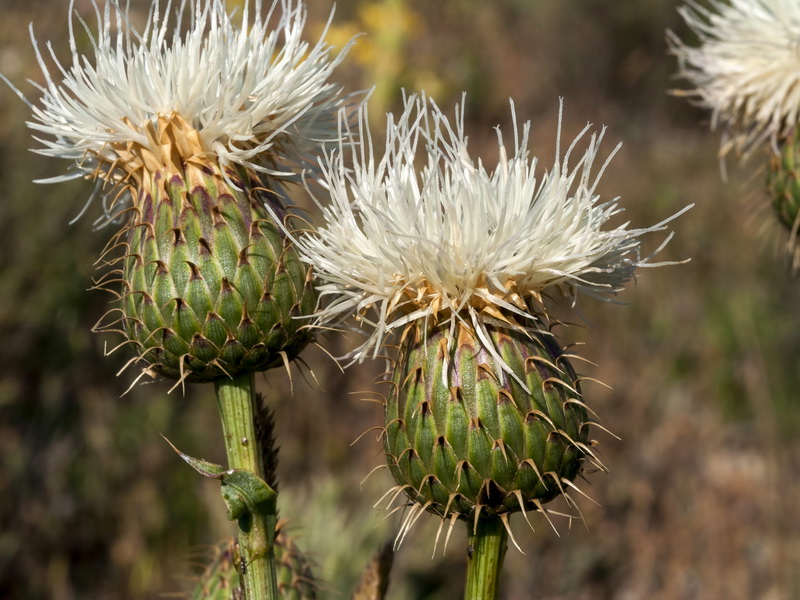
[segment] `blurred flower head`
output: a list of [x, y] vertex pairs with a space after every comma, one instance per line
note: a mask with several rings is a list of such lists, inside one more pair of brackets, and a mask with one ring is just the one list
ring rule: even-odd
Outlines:
[[[71, 65], [61, 65], [49, 44], [46, 48], [57, 68], [52, 73], [38, 44], [33, 40], [45, 79], [30, 125], [43, 145], [37, 153], [74, 160], [75, 168], [52, 182], [86, 175], [104, 181], [142, 184], [156, 170], [178, 169], [182, 163], [202, 164], [211, 161], [224, 169], [237, 166], [274, 176], [289, 176], [318, 151], [320, 143], [337, 140], [336, 114], [345, 101], [340, 86], [328, 80], [346, 52], [335, 55], [322, 37], [314, 46], [302, 40], [307, 8], [298, 0], [276, 0], [266, 16], [259, 1], [245, 2], [238, 26], [222, 0], [184, 0], [177, 5], [168, 2], [165, 10], [157, 0], [152, 3], [144, 30], [138, 31], [131, 25], [129, 12], [110, 1], [95, 9], [99, 32], [94, 35], [79, 15], [70, 20]], [[84, 31], [91, 45], [91, 57], [78, 51]], [[274, 17], [278, 22], [274, 29], [269, 26]]]
[[[416, 323], [429, 327], [467, 323], [486, 339], [486, 324], [524, 328], [544, 312], [544, 295], [572, 297], [579, 291], [598, 296], [617, 292], [645, 261], [639, 258], [639, 236], [666, 228], [663, 223], [645, 229], [606, 228], [607, 221], [622, 211], [615, 199], [602, 202], [596, 188], [608, 160], [593, 174], [593, 167], [604, 132], [588, 135], [589, 124], [562, 155], [559, 138], [553, 168], [539, 174], [537, 160], [528, 155], [530, 122], [519, 128], [512, 106], [514, 148], [510, 157], [498, 128], [498, 165], [491, 170], [469, 154], [463, 108], [456, 107], [453, 123], [434, 102], [416, 94], [406, 98], [404, 112], [396, 120], [389, 114], [384, 155], [376, 159], [364, 109], [359, 114], [357, 139], [362, 143], [348, 147], [345, 143], [322, 160], [322, 179], [330, 194], [330, 203], [319, 203], [324, 216], [323, 226], [297, 240], [302, 258], [315, 268], [322, 298], [329, 300], [319, 313], [321, 322], [334, 322], [354, 314], [369, 329], [369, 339], [354, 353], [358, 359], [377, 352], [387, 334]], [[345, 156], [352, 155], [352, 169]]]
[[699, 46], [688, 45], [672, 32], [667, 32], [672, 52], [678, 57], [680, 65], [679, 75], [687, 80], [693, 88], [678, 93], [687, 96], [712, 112], [711, 127], [723, 129], [721, 155], [732, 151], [745, 158], [764, 142], [774, 142], [796, 125], [800, 114], [800, 3], [795, 0], [731, 0], [727, 2], [712, 1], [710, 10], [691, 1], [678, 10], [700, 41]]

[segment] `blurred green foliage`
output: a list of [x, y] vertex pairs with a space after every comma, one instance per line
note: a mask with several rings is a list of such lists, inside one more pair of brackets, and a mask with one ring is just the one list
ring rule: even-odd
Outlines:
[[[401, 86], [428, 89], [447, 108], [467, 90], [467, 125], [475, 152], [494, 138], [493, 125], [510, 126], [508, 98], [513, 96], [520, 119], [533, 119], [534, 145], [545, 166], [553, 155], [559, 95], [565, 97], [565, 141], [590, 121], [609, 125], [608, 151], [618, 139], [626, 143], [605, 174], [599, 190], [609, 197], [622, 194], [627, 219], [642, 225], [660, 221], [690, 202], [697, 206], [673, 224], [678, 235], [663, 253], [663, 260], [693, 259], [688, 264], [648, 271], [620, 298], [627, 307], [581, 299], [583, 325], [562, 332], [567, 339], [584, 342], [585, 373], [613, 386], [613, 391], [587, 382], [584, 396], [621, 440], [598, 433], [610, 474], [589, 476], [593, 496], [602, 506], [582, 504], [587, 524], [559, 522], [560, 538], [539, 518], [532, 534], [518, 518], [517, 537], [525, 553], [508, 552], [505, 598], [786, 599], [800, 597], [800, 517], [794, 509], [799, 503], [800, 347], [800, 285], [782, 256], [780, 231], [765, 210], [758, 157], [745, 166], [729, 165], [730, 182], [722, 183], [706, 115], [667, 95], [676, 62], [666, 54], [665, 27], [683, 32], [673, 1], [544, 0], [356, 2], [339, 2], [334, 34], [362, 31], [378, 39], [340, 71], [350, 90], [369, 87], [384, 64], [391, 65], [372, 117], [379, 124], [384, 110], [398, 106]], [[162, 382], [140, 386], [122, 397], [133, 375], [114, 376], [126, 359], [122, 351], [104, 358], [104, 345], [117, 343], [88, 333], [111, 299], [91, 288], [95, 261], [111, 230], [92, 231], [98, 207], [70, 226], [90, 193], [89, 182], [37, 186], [30, 180], [58, 174], [67, 166], [26, 152], [34, 143], [24, 125], [29, 109], [8, 89], [0, 88], [0, 397], [0, 598], [39, 600], [154, 598], [191, 587], [185, 581], [203, 550], [231, 531], [215, 486], [191, 473], [162, 441], [159, 432], [189, 454], [223, 461], [213, 397], [205, 386], [189, 386], [185, 398]], [[303, 356], [319, 383], [306, 383], [308, 369], [269, 373], [260, 386], [276, 408], [281, 446], [282, 510], [328, 582], [327, 597], [352, 585], [373, 549], [392, 533], [398, 521], [370, 508], [390, 484], [385, 471], [377, 471], [360, 490], [360, 480], [383, 459], [373, 434], [349, 446], [360, 433], [381, 423], [380, 407], [357, 403], [358, 392], [371, 389], [380, 365], [368, 364], [341, 375], [322, 351], [311, 349]], [[389, 598], [450, 599], [461, 593], [464, 532], [457, 527], [445, 557], [430, 558], [437, 523], [422, 518], [398, 554]], [[52, 40], [57, 55], [66, 55], [66, 5], [5, 0], [0, 29], [0, 70], [34, 100], [37, 93], [24, 79], [42, 80], [24, 26], [32, 20], [39, 40]], [[409, 17], [400, 32], [378, 16], [390, 9]], [[323, 26], [331, 4], [311, 5], [313, 23]], [[320, 340], [334, 355], [344, 352], [344, 342], [334, 336]], [[394, 34], [383, 44], [380, 29], [390, 25]], [[79, 11], [91, 15], [90, 2], [78, 1]]]

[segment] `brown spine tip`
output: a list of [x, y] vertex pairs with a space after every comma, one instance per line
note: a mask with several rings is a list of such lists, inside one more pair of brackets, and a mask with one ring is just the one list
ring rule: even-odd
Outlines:
[[497, 482], [492, 479], [485, 480], [480, 493], [479, 492], [478, 504], [484, 504], [488, 507], [501, 507], [506, 495], [505, 491], [499, 486]]
[[151, 295], [146, 291], [141, 291], [139, 292], [143, 299], [143, 304], [146, 306], [155, 306], [155, 302]]
[[223, 214], [219, 206], [214, 206], [211, 211], [213, 223], [214, 227], [223, 227], [227, 224]]
[[450, 401], [460, 404], [463, 404], [463, 393], [462, 389], [458, 386], [452, 386], [450, 389]]
[[134, 268], [136, 268], [144, 266], [144, 259], [142, 255], [138, 253], [129, 253], [124, 256], [124, 259], [128, 260], [132, 260], [134, 263]]
[[507, 404], [516, 405], [516, 404], [511, 393], [504, 389], [499, 389], [497, 397], [497, 404], [502, 405]]
[[198, 266], [194, 263], [190, 261], [185, 261], [189, 267], [191, 271], [190, 280], [202, 280], [203, 278]]
[[419, 455], [414, 448], [408, 447], [401, 454], [398, 460], [401, 460], [404, 456], [406, 457], [409, 462]]
[[168, 267], [165, 262], [158, 259], [153, 261], [156, 265], [156, 276], [164, 276], [169, 275], [170, 272]]
[[250, 225], [249, 232], [249, 237], [258, 239], [265, 237], [261, 230], [261, 223], [266, 221], [262, 219], [258, 219], [253, 221]]
[[173, 246], [177, 247], [177, 246], [181, 244], [185, 244], [186, 242], [183, 232], [180, 228], [173, 228], [172, 232], [174, 236], [173, 241]]
[[444, 357], [448, 355], [448, 343], [444, 336], [442, 336], [437, 345], [437, 360], [442, 361]]
[[239, 251], [238, 257], [237, 266], [240, 267], [250, 264], [249, 257], [249, 248], [250, 247], [246, 246]]
[[495, 381], [499, 381], [499, 378], [490, 365], [483, 363], [477, 364], [477, 379], [480, 383], [480, 381], [490, 380]]

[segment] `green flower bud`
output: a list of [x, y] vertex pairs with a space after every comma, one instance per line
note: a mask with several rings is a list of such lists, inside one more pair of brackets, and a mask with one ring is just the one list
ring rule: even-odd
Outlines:
[[507, 523], [508, 514], [519, 511], [544, 510], [544, 504], [562, 494], [568, 497], [584, 461], [596, 462], [586, 430], [590, 421], [579, 391], [579, 379], [562, 351], [548, 332], [514, 329], [490, 325], [485, 328], [494, 347], [491, 352], [470, 327], [460, 324], [451, 338], [447, 325], [424, 332], [418, 327], [401, 348], [385, 409], [386, 419], [384, 442], [390, 470], [399, 487], [417, 506], [407, 514], [407, 527], [422, 508], [445, 519], [477, 520], [481, 516], [498, 515]]

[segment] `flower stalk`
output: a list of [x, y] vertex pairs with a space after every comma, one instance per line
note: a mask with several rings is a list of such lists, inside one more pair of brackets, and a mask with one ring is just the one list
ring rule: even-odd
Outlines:
[[[264, 467], [259, 440], [256, 434], [255, 417], [257, 408], [253, 373], [246, 373], [237, 377], [218, 379], [215, 384], [229, 469], [238, 469], [254, 474], [262, 480], [268, 480]], [[242, 572], [246, 600], [277, 600], [278, 592], [273, 545], [277, 520], [277, 514], [273, 505], [258, 504], [259, 510], [248, 510], [237, 519], [238, 529], [238, 539], [242, 556]]]
[[473, 529], [470, 525], [470, 534], [468, 540], [466, 588], [465, 588], [464, 600], [496, 600], [498, 596], [502, 567], [508, 544], [508, 533], [502, 521], [498, 516], [478, 518]]

